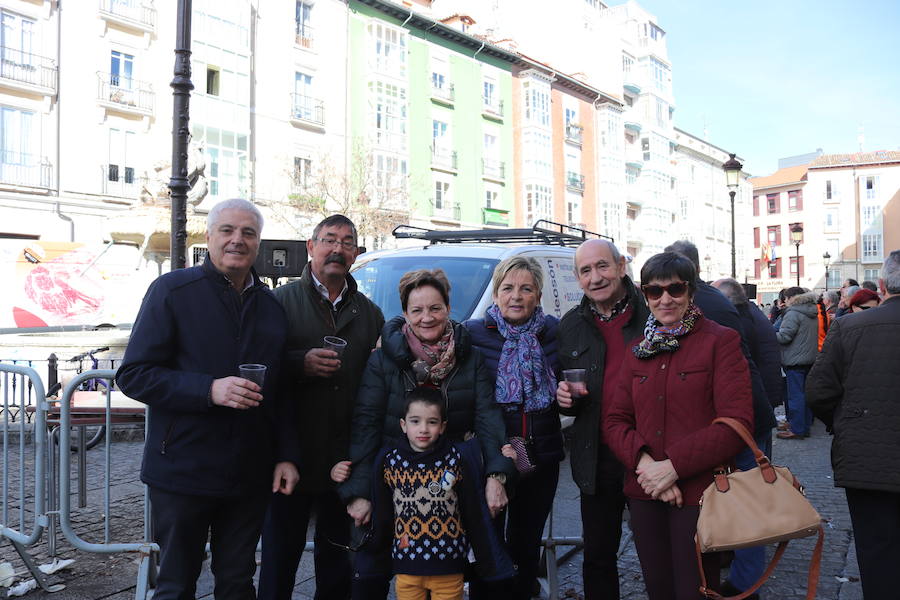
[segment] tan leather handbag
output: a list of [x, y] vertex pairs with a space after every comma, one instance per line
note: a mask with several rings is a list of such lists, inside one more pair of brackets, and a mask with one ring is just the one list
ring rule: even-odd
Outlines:
[[751, 435], [742, 424], [734, 419], [722, 417], [712, 421], [730, 426], [753, 451], [758, 466], [748, 471], [727, 472], [724, 466], [716, 470], [714, 482], [707, 487], [702, 496], [695, 540], [696, 550], [701, 577], [701, 592], [706, 598], [720, 599], [724, 597], [707, 587], [701, 560], [701, 553], [729, 550], [779, 543], [778, 549], [762, 577], [749, 589], [731, 599], [742, 600], [757, 590], [769, 577], [784, 553], [789, 540], [819, 534], [810, 565], [806, 600], [814, 600], [819, 575], [824, 536], [820, 515], [804, 496], [802, 486], [787, 467], [773, 466], [757, 446]]

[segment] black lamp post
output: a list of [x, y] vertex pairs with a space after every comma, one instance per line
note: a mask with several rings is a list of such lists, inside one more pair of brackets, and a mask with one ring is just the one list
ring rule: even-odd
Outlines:
[[800, 223], [796, 223], [790, 226], [791, 237], [792, 241], [795, 245], [796, 251], [796, 276], [797, 287], [800, 287], [800, 272], [799, 251], [799, 247], [803, 239], [803, 228]]
[[831, 257], [830, 253], [826, 249], [826, 251], [823, 255], [823, 260], [825, 268], [825, 291], [828, 292], [828, 269], [830, 262]]
[[730, 197], [731, 223], [731, 277], [736, 279], [736, 258], [735, 235], [735, 209], [734, 211], [735, 196], [738, 189], [742, 164], [735, 159], [735, 154], [729, 153], [730, 158], [722, 165], [726, 175], [726, 181]]
[[177, 7], [176, 39], [174, 77], [170, 85], [173, 89], [173, 137], [170, 187], [171, 211], [170, 270], [180, 269], [186, 267], [186, 243], [187, 239], [186, 224], [187, 219], [186, 200], [190, 185], [187, 176], [187, 159], [190, 134], [189, 123], [189, 107], [190, 93], [194, 86], [191, 81], [190, 47], [191, 43], [191, 20], [192, 0], [178, 0]]

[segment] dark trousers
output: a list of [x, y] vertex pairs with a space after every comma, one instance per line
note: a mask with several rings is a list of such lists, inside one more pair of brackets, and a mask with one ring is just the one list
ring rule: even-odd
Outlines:
[[[734, 550], [734, 555], [729, 574], [729, 582], [737, 589], [743, 591], [750, 588], [761, 577], [765, 570], [766, 562], [765, 545]], [[738, 468], [745, 471], [755, 468], [757, 464], [754, 456], [749, 447], [745, 447], [735, 458], [735, 463]], [[771, 430], [754, 438], [757, 445], [766, 456], [772, 459], [772, 439]]]
[[150, 486], [150, 496], [155, 537], [160, 547], [160, 563], [154, 600], [195, 600], [196, 584], [205, 556], [205, 546], [208, 538], [211, 546], [211, 570], [214, 576], [214, 593], [216, 600], [255, 600], [253, 577], [256, 570], [255, 552], [268, 500], [268, 492], [256, 495], [232, 497], [209, 497], [174, 494]]
[[617, 564], [617, 556], [622, 530], [622, 518], [625, 502], [621, 484], [598, 484], [597, 493], [590, 495], [582, 494], [580, 500], [584, 542], [583, 575], [585, 600], [619, 600], [619, 580]]
[[868, 490], [853, 488], [845, 488], [852, 524], [863, 593], [865, 600], [878, 600], [897, 597], [896, 573], [900, 563], [900, 493]]
[[552, 508], [559, 477], [559, 462], [539, 466], [537, 470], [516, 484], [515, 495], [508, 505], [507, 536], [508, 548], [514, 563], [518, 565], [517, 575], [509, 597], [515, 600], [527, 600], [531, 598], [534, 581], [538, 575], [542, 540], [545, 523]]
[[[699, 506], [674, 507], [660, 501], [630, 499], [629, 503], [632, 530], [649, 600], [700, 600], [702, 596], [699, 591], [700, 579], [696, 557], [694, 538], [699, 510]], [[708, 553], [703, 555], [703, 563], [708, 587], [719, 590], [720, 553]]]
[[259, 599], [264, 600], [290, 600], [293, 590], [297, 571], [306, 542], [307, 530], [311, 514], [315, 512], [314, 558], [316, 585], [315, 600], [345, 600], [350, 597], [351, 566], [348, 551], [335, 545], [348, 546], [351, 523], [344, 504], [334, 491], [313, 494], [296, 492], [289, 496], [276, 493], [272, 495], [263, 530], [262, 562], [259, 583]]
[[794, 434], [806, 436], [810, 434], [810, 429], [813, 419], [812, 411], [807, 407], [805, 399], [805, 382], [811, 366], [798, 366], [784, 367], [787, 384], [787, 401], [785, 406], [790, 429]]

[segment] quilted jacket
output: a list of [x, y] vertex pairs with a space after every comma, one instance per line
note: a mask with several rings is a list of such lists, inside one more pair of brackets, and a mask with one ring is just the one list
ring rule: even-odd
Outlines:
[[812, 365], [816, 358], [818, 351], [818, 312], [815, 292], [808, 292], [792, 297], [792, 302], [785, 311], [776, 335], [781, 346], [782, 356], [782, 365], [787, 367]]
[[821, 352], [807, 378], [806, 399], [814, 414], [833, 429], [832, 460], [835, 486], [900, 493], [900, 408], [900, 295], [886, 299], [878, 308], [845, 315], [831, 324]]
[[728, 465], [743, 446], [743, 442], [733, 430], [722, 424], [710, 424], [715, 417], [733, 417], [752, 432], [753, 414], [749, 369], [742, 352], [740, 334], [701, 316], [691, 332], [679, 339], [680, 347], [674, 352], [663, 352], [648, 359], [638, 359], [630, 349], [626, 356], [618, 389], [605, 416], [603, 434], [610, 447], [625, 467], [625, 495], [635, 499], [649, 499], [637, 482], [635, 472], [641, 452], [646, 451], [656, 460], [670, 459], [679, 476], [678, 483], [686, 505], [697, 505], [704, 489], [713, 481], [713, 469], [719, 465]]

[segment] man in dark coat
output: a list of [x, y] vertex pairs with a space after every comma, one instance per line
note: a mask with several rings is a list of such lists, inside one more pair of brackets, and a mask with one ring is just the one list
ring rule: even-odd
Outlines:
[[[351, 526], [350, 520], [330, 478], [330, 470], [336, 463], [349, 460], [350, 427], [355, 399], [364, 368], [384, 323], [382, 311], [359, 291], [349, 269], [358, 254], [356, 227], [344, 215], [332, 215], [318, 224], [307, 244], [310, 261], [299, 280], [278, 288], [274, 292], [287, 314], [287, 368], [294, 393], [304, 399], [297, 404], [297, 420], [292, 424], [302, 451], [298, 489], [293, 496], [273, 495], [264, 529], [259, 594], [260, 600], [289, 600], [293, 591], [297, 568], [305, 545], [308, 522], [312, 513], [316, 515], [315, 551], [316, 599], [348, 599], [352, 572], [349, 555], [335, 544], [348, 545]], [[336, 336], [348, 342], [341, 354], [322, 348], [324, 336]]]
[[643, 298], [627, 275], [625, 258], [611, 242], [597, 239], [584, 242], [576, 252], [574, 270], [584, 294], [581, 303], [563, 315], [559, 328], [559, 362], [563, 369], [586, 369], [587, 396], [573, 397], [567, 382], [560, 381], [556, 396], [562, 414], [576, 416], [570, 457], [573, 478], [580, 489], [584, 544], [583, 579], [586, 599], [619, 599], [617, 558], [625, 499], [623, 491], [623, 467], [600, 436], [602, 414], [611, 401], [615, 390], [621, 365], [632, 341], [641, 335], [649, 313]]
[[806, 382], [806, 399], [815, 416], [833, 430], [832, 459], [835, 486], [845, 488], [854, 534], [863, 592], [866, 599], [892, 598], [897, 596], [896, 571], [900, 561], [900, 462], [900, 303], [900, 250], [894, 250], [884, 262], [880, 287], [885, 299], [877, 308], [847, 315], [833, 322]]
[[[283, 425], [291, 420], [290, 403], [278, 392], [287, 323], [283, 309], [252, 270], [258, 250], [263, 220], [257, 208], [247, 200], [235, 199], [219, 203], [208, 213], [207, 230], [208, 256], [203, 265], [165, 273], [150, 285], [132, 330], [130, 341], [115, 380], [125, 394], [148, 405], [150, 418], [140, 479], [149, 486], [155, 537], [161, 549], [155, 599], [160, 600], [193, 600], [207, 542], [210, 538], [215, 598], [223, 600], [247, 600], [254, 597], [255, 552], [270, 493], [291, 494], [296, 483], [298, 454], [291, 430]], [[264, 364], [267, 368], [262, 386], [236, 375], [242, 362]]]

